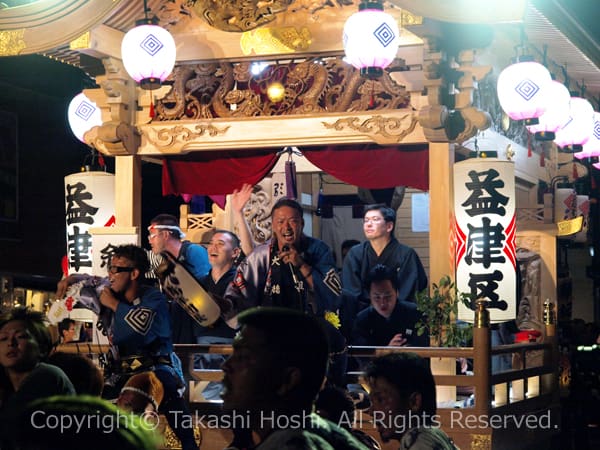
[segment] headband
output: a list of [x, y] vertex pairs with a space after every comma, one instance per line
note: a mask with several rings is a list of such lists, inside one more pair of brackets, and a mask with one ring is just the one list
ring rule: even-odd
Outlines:
[[181, 238], [185, 237], [185, 233], [181, 230], [181, 228], [175, 225], [167, 225], [153, 224], [148, 227], [148, 230], [151, 231], [154, 229], [165, 230], [178, 231], [180, 238]]
[[151, 402], [156, 412], [157, 410], [158, 412], [158, 405], [154, 397], [142, 390], [141, 389], [129, 386], [126, 386], [122, 388], [120, 392], [122, 393], [126, 391], [129, 391], [134, 392], [141, 395], [147, 399]]

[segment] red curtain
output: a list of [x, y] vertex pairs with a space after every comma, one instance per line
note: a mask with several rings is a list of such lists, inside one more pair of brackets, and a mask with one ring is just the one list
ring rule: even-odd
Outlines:
[[271, 171], [278, 159], [276, 152], [267, 153], [263, 150], [246, 150], [231, 152], [199, 152], [182, 157], [165, 158], [163, 162], [162, 177], [162, 185], [163, 195], [172, 194], [176, 195], [185, 194], [210, 195], [228, 194], [239, 188], [245, 183], [255, 185]]
[[[344, 146], [314, 147], [301, 148], [302, 152], [308, 160], [325, 172], [349, 184], [371, 189], [380, 189], [398, 186], [408, 186], [427, 191], [429, 186], [428, 171], [428, 145], [397, 146], [383, 147], [375, 145], [346, 145]], [[217, 195], [230, 193], [244, 183], [256, 184], [270, 172], [278, 159], [277, 152], [273, 150], [244, 150], [242, 151], [228, 151], [200, 152], [180, 157], [170, 157], [164, 159], [162, 183], [164, 195], [175, 194]]]
[[398, 186], [408, 186], [425, 191], [429, 190], [428, 167], [428, 145], [383, 147], [375, 145], [365, 145], [363, 146], [331, 146], [317, 150], [309, 149], [301, 149], [306, 158], [317, 167], [329, 174], [346, 183], [368, 189], [380, 189]]

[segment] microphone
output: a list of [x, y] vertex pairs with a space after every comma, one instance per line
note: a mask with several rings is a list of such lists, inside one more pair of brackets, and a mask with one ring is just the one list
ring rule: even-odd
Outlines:
[[[295, 286], [296, 286], [297, 289], [299, 285], [299, 281], [296, 274], [294, 265], [290, 262], [288, 262], [288, 265], [290, 269]], [[284, 251], [285, 252], [290, 250], [290, 248], [287, 244], [282, 247], [282, 251]]]

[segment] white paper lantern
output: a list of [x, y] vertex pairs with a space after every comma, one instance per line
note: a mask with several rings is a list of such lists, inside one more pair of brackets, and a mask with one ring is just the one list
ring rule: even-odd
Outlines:
[[343, 31], [343, 44], [346, 56], [344, 60], [361, 71], [361, 75], [376, 77], [381, 75], [384, 68], [390, 65], [397, 56], [400, 32], [397, 22], [391, 15], [384, 13], [381, 2], [373, 1], [363, 1], [359, 6], [359, 12], [352, 14], [345, 23]]
[[[479, 298], [487, 299], [491, 323], [508, 321], [516, 317], [516, 243], [515, 239], [516, 227], [516, 213], [515, 174], [514, 163], [510, 161], [502, 161], [495, 158], [473, 158], [454, 164], [454, 188], [456, 287], [461, 292], [469, 294], [474, 301]], [[475, 304], [468, 306], [459, 303], [458, 312], [458, 319], [473, 322]]]
[[530, 125], [526, 127], [529, 131], [535, 135], [536, 140], [543, 141], [551, 141], [555, 139], [555, 132], [567, 123], [569, 119], [570, 101], [570, 91], [561, 83], [556, 81], [552, 81], [549, 87], [550, 102], [546, 110], [538, 119], [539, 123], [535, 125]]
[[114, 203], [115, 191], [115, 175], [104, 172], [96, 171], [94, 172], [80, 172], [69, 175], [64, 178], [65, 191], [65, 205], [67, 252], [69, 264], [69, 273], [84, 273], [93, 274], [92, 246], [93, 240], [89, 230], [94, 227], [105, 227], [114, 226], [115, 220], [115, 207]]
[[130, 76], [144, 89], [157, 89], [169, 75], [173, 69], [176, 57], [176, 48], [174, 39], [168, 31], [158, 25], [144, 24], [131, 29], [124, 37], [121, 46], [121, 54], [124, 66]]
[[95, 103], [88, 98], [84, 93], [80, 93], [74, 97], [69, 104], [67, 114], [69, 124], [73, 133], [80, 141], [85, 143], [84, 138], [85, 133], [95, 126], [99, 126], [103, 124], [100, 110]]
[[[590, 157], [595, 157], [600, 156], [600, 112], [594, 112], [593, 117], [593, 123], [592, 132], [587, 142], [583, 146], [583, 150], [574, 154], [573, 156], [579, 159]], [[594, 166], [595, 168], [598, 163], [595, 163]]]
[[[547, 110], [550, 99], [548, 93], [552, 80], [549, 71], [542, 65], [533, 61], [526, 61], [510, 65], [500, 73], [497, 83], [497, 93], [500, 104], [505, 113], [513, 120], [523, 120], [530, 121], [538, 118]], [[534, 120], [527, 124], [535, 124]]]
[[583, 146], [590, 138], [594, 124], [594, 113], [592, 105], [585, 99], [578, 97], [571, 97], [569, 119], [565, 125], [556, 132], [555, 143], [564, 150], [575, 151], [581, 151]]

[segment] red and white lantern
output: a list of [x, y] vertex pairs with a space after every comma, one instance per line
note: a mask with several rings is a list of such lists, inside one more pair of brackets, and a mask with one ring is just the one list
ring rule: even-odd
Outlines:
[[469, 294], [473, 300], [471, 309], [459, 304], [458, 319], [472, 322], [474, 317], [475, 301], [481, 298], [486, 300], [492, 323], [507, 321], [516, 318], [516, 259], [515, 236], [516, 231], [514, 163], [490, 158], [478, 158], [465, 160], [454, 165], [455, 248], [456, 285], [459, 292]]

